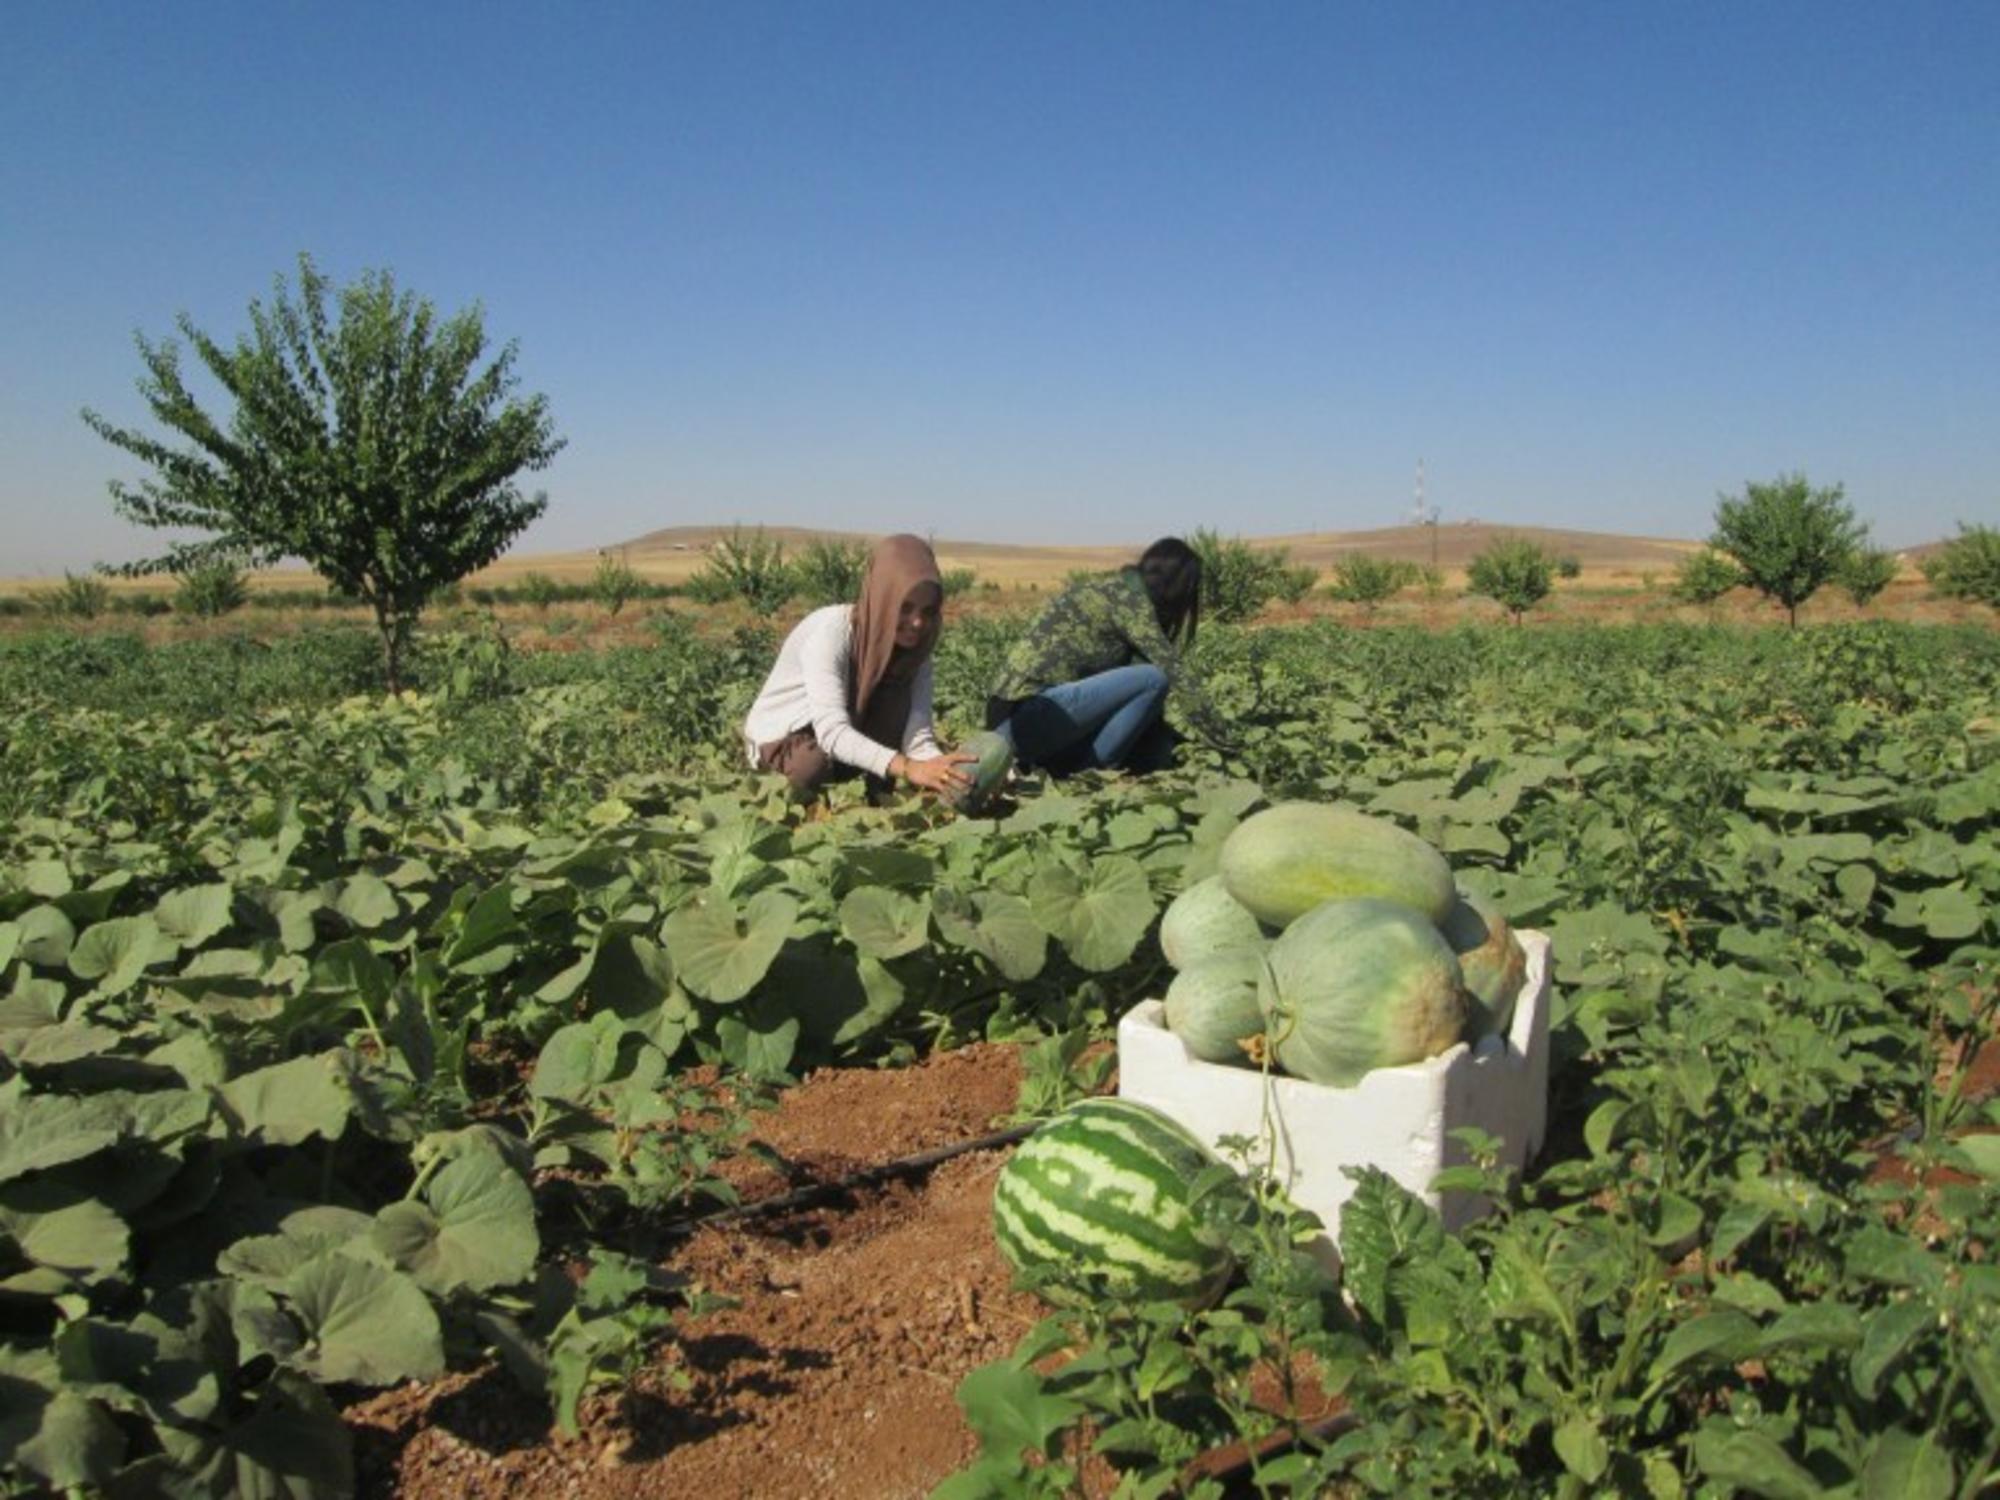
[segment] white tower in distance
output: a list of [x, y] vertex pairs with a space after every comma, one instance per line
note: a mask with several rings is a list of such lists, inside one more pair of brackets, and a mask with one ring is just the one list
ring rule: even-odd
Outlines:
[[1431, 547], [1431, 568], [1436, 571], [1438, 560], [1438, 542], [1437, 529], [1439, 521], [1439, 512], [1436, 506], [1426, 502], [1424, 461], [1420, 457], [1417, 462], [1411, 525], [1430, 527]]

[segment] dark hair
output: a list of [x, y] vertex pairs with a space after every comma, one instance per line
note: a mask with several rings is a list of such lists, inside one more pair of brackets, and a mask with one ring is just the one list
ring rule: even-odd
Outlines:
[[1202, 565], [1200, 555], [1183, 540], [1169, 536], [1152, 543], [1141, 556], [1135, 568], [1152, 602], [1162, 631], [1183, 646], [1192, 644], [1196, 632], [1200, 610]]

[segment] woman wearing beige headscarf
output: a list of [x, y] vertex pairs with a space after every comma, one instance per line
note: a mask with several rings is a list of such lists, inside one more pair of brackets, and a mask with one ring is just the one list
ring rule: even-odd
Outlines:
[[906, 534], [884, 538], [870, 554], [857, 603], [826, 606], [807, 615], [789, 634], [743, 725], [751, 765], [784, 775], [800, 795], [812, 795], [830, 781], [861, 772], [883, 785], [900, 779], [935, 793], [964, 787], [970, 779], [959, 767], [974, 757], [943, 752], [933, 733], [931, 657], [942, 622], [943, 587], [933, 551], [921, 538]]

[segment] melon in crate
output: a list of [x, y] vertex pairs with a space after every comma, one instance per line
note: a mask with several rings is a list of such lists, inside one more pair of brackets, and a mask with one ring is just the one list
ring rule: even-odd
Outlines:
[[1459, 961], [1435, 925], [1410, 907], [1383, 899], [1327, 902], [1294, 921], [1267, 951], [1261, 1001], [1274, 1058], [1287, 1073], [1325, 1085], [1346, 1088], [1374, 1069], [1414, 1063], [1441, 1053], [1462, 1039], [1468, 1019]]
[[1238, 947], [1261, 947], [1267, 940], [1267, 933], [1254, 915], [1230, 894], [1221, 876], [1216, 873], [1187, 887], [1171, 902], [1161, 920], [1160, 945], [1167, 962], [1177, 969], [1185, 969], [1190, 963]]
[[1252, 1061], [1243, 1044], [1264, 1032], [1264, 1020], [1259, 998], [1264, 969], [1262, 944], [1256, 947], [1240, 947], [1200, 957], [1186, 965], [1168, 987], [1164, 999], [1164, 1017], [1168, 1029], [1183, 1040], [1192, 1056], [1211, 1062], [1245, 1065]]
[[1225, 839], [1219, 854], [1220, 873], [1230, 894], [1264, 924], [1283, 928], [1325, 902], [1364, 899], [1393, 902], [1418, 912], [1435, 925], [1446, 918], [1458, 896], [1449, 865], [1437, 849], [1393, 822], [1338, 804], [1286, 802], [1268, 808], [1243, 821]]
[[1468, 999], [1468, 1036], [1475, 1037], [1507, 1030], [1528, 967], [1525, 951], [1504, 915], [1486, 897], [1463, 892], [1440, 928], [1459, 961]]

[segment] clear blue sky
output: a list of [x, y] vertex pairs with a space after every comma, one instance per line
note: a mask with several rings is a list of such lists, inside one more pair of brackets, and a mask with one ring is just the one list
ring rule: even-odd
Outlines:
[[1880, 541], [1899, 546], [2000, 517], [2000, 3], [1672, 3], [743, 3], [19, 3], [0, 16], [0, 575], [140, 556], [158, 540], [114, 518], [103, 485], [136, 469], [81, 425], [79, 407], [140, 422], [132, 333], [170, 334], [177, 312], [227, 339], [303, 249], [339, 282], [378, 266], [447, 310], [478, 300], [496, 337], [518, 339], [523, 385], [546, 393], [569, 447], [541, 477], [551, 509], [521, 544], [530, 551], [606, 544], [658, 526], [747, 520], [1004, 540], [1136, 541], [1205, 523], [1249, 535], [1394, 524], [1406, 516], [1418, 457], [1445, 517], [1687, 536], [1706, 534], [1717, 494], [1791, 469], [1841, 483]]

